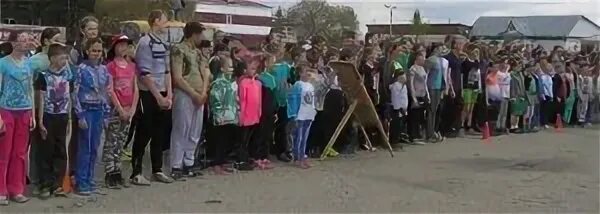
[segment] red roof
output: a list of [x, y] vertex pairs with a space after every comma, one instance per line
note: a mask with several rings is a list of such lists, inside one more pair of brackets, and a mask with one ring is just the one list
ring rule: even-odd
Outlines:
[[207, 4], [220, 5], [224, 5], [233, 4], [243, 6], [257, 7], [266, 8], [273, 8], [269, 6], [261, 3], [257, 0], [200, 0], [202, 1], [197, 1], [198, 3]]

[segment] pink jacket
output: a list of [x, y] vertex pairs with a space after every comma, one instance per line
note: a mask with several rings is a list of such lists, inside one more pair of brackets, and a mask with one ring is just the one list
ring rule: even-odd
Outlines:
[[261, 111], [262, 107], [261, 105], [262, 101], [261, 82], [253, 77], [242, 77], [239, 81], [238, 89], [239, 95], [240, 111], [240, 115], [239, 120], [241, 126], [251, 126], [259, 123], [261, 115]]

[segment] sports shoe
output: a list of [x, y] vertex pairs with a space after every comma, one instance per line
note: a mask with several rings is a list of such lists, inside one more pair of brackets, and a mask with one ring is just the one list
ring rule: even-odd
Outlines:
[[67, 197], [67, 194], [62, 187], [59, 187], [55, 190], [54, 190], [53, 194], [57, 197]]
[[95, 188], [92, 192], [93, 194], [100, 195], [108, 195], [108, 194], [104, 189], [100, 188]]
[[173, 179], [169, 177], [162, 172], [157, 172], [153, 174], [153, 176], [154, 180], [159, 182], [168, 184], [173, 182]]
[[171, 171], [170, 177], [175, 181], [186, 181], [186, 179], [184, 177], [183, 171], [182, 169], [172, 168]]
[[183, 175], [186, 177], [194, 177], [203, 176], [203, 173], [201, 172], [201, 168], [192, 166], [188, 167], [189, 166], [184, 166], [183, 171]]
[[129, 188], [130, 187], [129, 183], [127, 183], [120, 172], [116, 173], [115, 174], [115, 183], [121, 187], [125, 188]]
[[414, 140], [413, 139], [412, 144], [417, 145], [425, 145], [425, 143], [421, 140]]
[[9, 204], [9, 202], [8, 197], [4, 196], [0, 196], [0, 206], [8, 206]]
[[120, 189], [120, 188], [117, 184], [115, 178], [114, 173], [106, 173], [105, 178], [105, 182], [106, 188], [111, 189]]
[[140, 174], [141, 175], [137, 175], [132, 178], [131, 179], [131, 183], [135, 185], [144, 186], [149, 186], [151, 185], [150, 181], [147, 180], [144, 176]]
[[29, 201], [31, 199], [21, 194], [19, 194], [15, 196], [10, 199], [17, 203], [25, 203]]
[[38, 195], [39, 199], [44, 200], [45, 200], [49, 199], [52, 195], [52, 194], [49, 188], [44, 188], [42, 189], [41, 189], [39, 194]]
[[238, 169], [236, 170], [245, 171], [252, 171], [254, 168], [251, 163], [245, 162], [234, 163], [234, 168]]
[[277, 154], [277, 158], [279, 161], [286, 162], [290, 162], [292, 160], [286, 153], [282, 153], [278, 155]]

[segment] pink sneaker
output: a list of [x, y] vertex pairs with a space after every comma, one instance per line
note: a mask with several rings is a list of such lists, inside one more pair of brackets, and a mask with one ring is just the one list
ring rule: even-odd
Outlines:
[[263, 159], [262, 162], [265, 169], [269, 170], [274, 168], [274, 167], [271, 162], [267, 159]]

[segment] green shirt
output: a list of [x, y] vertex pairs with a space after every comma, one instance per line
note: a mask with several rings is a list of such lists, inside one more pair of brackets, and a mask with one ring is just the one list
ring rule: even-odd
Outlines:
[[209, 104], [211, 108], [213, 123], [215, 126], [219, 126], [224, 125], [233, 124], [237, 125], [239, 122], [239, 109], [238, 86], [235, 80], [231, 76], [231, 74], [223, 74], [216, 78], [211, 85], [209, 100]]
[[170, 54], [171, 66], [175, 67], [180, 66], [182, 69], [182, 75], [184, 79], [194, 90], [198, 92], [202, 92], [203, 88], [203, 77], [200, 71], [200, 60], [201, 60], [199, 52], [194, 48], [189, 47], [186, 42], [182, 42], [172, 47]]

